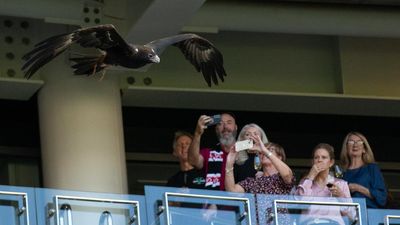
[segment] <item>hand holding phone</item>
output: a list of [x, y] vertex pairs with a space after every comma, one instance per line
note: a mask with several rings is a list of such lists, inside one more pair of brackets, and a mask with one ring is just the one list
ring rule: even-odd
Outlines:
[[235, 151], [240, 152], [238, 151], [246, 150], [252, 148], [253, 148], [253, 141], [251, 140], [245, 140], [243, 141], [239, 141], [235, 143]]
[[219, 114], [211, 116], [211, 118], [212, 120], [208, 123], [205, 125], [210, 126], [215, 125], [219, 123], [220, 123], [221, 119], [221, 115]]

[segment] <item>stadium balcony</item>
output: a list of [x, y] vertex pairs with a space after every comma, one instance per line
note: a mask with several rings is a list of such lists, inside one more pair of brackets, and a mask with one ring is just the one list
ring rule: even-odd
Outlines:
[[7, 186], [0, 186], [0, 224], [15, 225], [86, 225], [90, 224], [109, 225], [117, 224], [126, 225], [185, 225], [210, 224], [214, 225], [221, 224], [273, 224], [308, 225], [315, 224], [326, 225], [330, 224], [351, 225], [359, 225], [398, 224], [400, 220], [400, 210], [382, 209], [367, 209], [364, 199], [355, 198], [351, 199], [327, 197], [308, 197], [292, 195], [259, 195], [203, 190], [154, 186], [145, 186], [145, 195], [123, 195], [119, 194], [86, 192], [54, 189]]

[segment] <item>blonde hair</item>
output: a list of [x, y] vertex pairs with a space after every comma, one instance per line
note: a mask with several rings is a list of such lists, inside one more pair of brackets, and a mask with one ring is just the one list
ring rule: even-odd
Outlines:
[[374, 155], [370, 146], [365, 136], [359, 132], [352, 131], [354, 132], [349, 132], [346, 136], [342, 144], [342, 148], [341, 150], [340, 157], [341, 163], [343, 168], [347, 170], [350, 165], [351, 161], [351, 159], [348, 153], [347, 143], [351, 135], [354, 135], [358, 137], [363, 141], [363, 145], [365, 150], [365, 154], [362, 154], [362, 159], [365, 164], [368, 164], [376, 162], [375, 161]]
[[[260, 133], [262, 141], [264, 144], [268, 143], [268, 139], [265, 132], [261, 127], [254, 123], [250, 123], [250, 124], [245, 125], [241, 130], [238, 137], [238, 141], [246, 140], [245, 139], [245, 134], [249, 128], [256, 128]], [[241, 165], [248, 159], [248, 155], [247, 151], [239, 151], [238, 154], [236, 161], [235, 160], [236, 164]]]

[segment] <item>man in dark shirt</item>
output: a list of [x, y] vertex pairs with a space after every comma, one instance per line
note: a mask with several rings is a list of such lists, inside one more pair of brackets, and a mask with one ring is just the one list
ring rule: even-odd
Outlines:
[[195, 168], [188, 162], [188, 149], [192, 141], [193, 137], [190, 133], [182, 131], [177, 131], [174, 138], [173, 145], [173, 155], [179, 159], [180, 166], [180, 170], [176, 174], [169, 178], [168, 183], [167, 181], [167, 186], [174, 187], [180, 187], [195, 188], [200, 189], [204, 188], [205, 180], [203, 171]]

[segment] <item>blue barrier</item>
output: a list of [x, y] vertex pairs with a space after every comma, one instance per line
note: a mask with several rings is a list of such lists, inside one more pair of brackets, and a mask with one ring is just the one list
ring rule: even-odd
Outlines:
[[378, 225], [382, 225], [387, 224], [385, 221], [387, 218], [385, 217], [389, 216], [390, 223], [389, 224], [400, 224], [400, 219], [398, 218], [393, 218], [393, 216], [400, 216], [400, 210], [382, 209], [368, 209], [367, 212], [368, 216], [368, 220], [369, 224]]
[[36, 215], [34, 193], [34, 188], [23, 187], [5, 186], [0, 186], [0, 224], [7, 224], [30, 225], [36, 225]]
[[[127, 195], [104, 193], [85, 192], [38, 188], [7, 186], [0, 186], [0, 225], [93, 225], [187, 225], [201, 225], [205, 224], [218, 225], [236, 224], [245, 225], [267, 224], [286, 225], [365, 225], [379, 225], [400, 224], [400, 210], [366, 209], [365, 199], [351, 198], [353, 199], [304, 197], [289, 195], [256, 195], [245, 193], [234, 193], [228, 192], [154, 186], [145, 186], [145, 195]], [[336, 213], [331, 214], [334, 209]]]
[[249, 225], [254, 224], [255, 213], [254, 196], [251, 194], [246, 194], [217, 191], [162, 187], [150, 186], [145, 186], [145, 192], [148, 218], [149, 224], [161, 225], [182, 224], [186, 224], [189, 220], [191, 225], [206, 224], [240, 224]]

